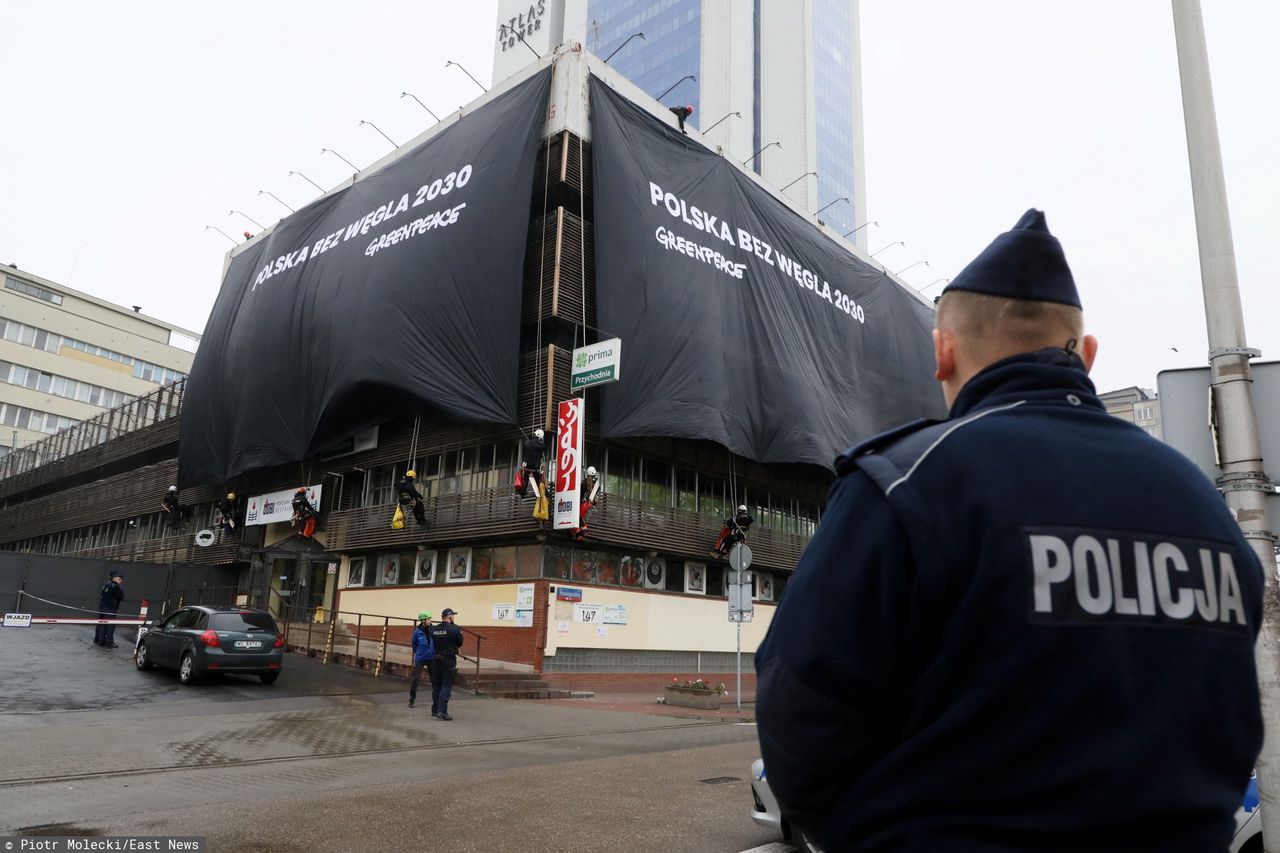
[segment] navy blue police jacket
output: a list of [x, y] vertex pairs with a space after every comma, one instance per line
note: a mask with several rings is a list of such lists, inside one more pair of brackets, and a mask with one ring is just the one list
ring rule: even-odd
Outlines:
[[109, 580], [103, 587], [100, 593], [99, 610], [113, 613], [117, 612], [124, 597], [124, 593], [122, 587], [113, 580]]
[[769, 783], [791, 820], [835, 851], [1224, 851], [1263, 737], [1253, 647], [1261, 620], [1262, 568], [1215, 488], [1187, 459], [1133, 425], [1107, 414], [1077, 357], [1059, 349], [1011, 357], [987, 367], [962, 388], [947, 421], [914, 423], [853, 448], [837, 460], [838, 473], [823, 519], [789, 583], [757, 656], [759, 738]]

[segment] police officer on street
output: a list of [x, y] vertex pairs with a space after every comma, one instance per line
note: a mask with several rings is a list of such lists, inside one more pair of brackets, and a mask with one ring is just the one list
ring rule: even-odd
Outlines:
[[454, 623], [455, 610], [446, 607], [442, 612], [442, 621], [431, 627], [430, 634], [434, 647], [434, 673], [432, 705], [432, 715], [441, 720], [449, 721], [453, 719], [448, 712], [448, 705], [457, 668], [457, 654], [463, 644], [463, 636], [461, 631]]
[[1217, 490], [1186, 458], [1132, 424], [1108, 415], [1088, 376], [1098, 343], [1084, 334], [1081, 302], [1063, 251], [1040, 211], [1030, 210], [951, 281], [939, 299], [934, 336], [936, 375], [951, 413], [943, 422], [914, 422], [855, 446], [836, 460], [837, 475], [820, 525], [790, 581], [756, 659], [758, 732], [769, 783], [792, 826], [827, 850], [978, 851], [1226, 851], [1263, 734], [1253, 650], [1261, 619], [1262, 568]]
[[[121, 585], [124, 579], [124, 575], [117, 571], [113, 571], [108, 581], [101, 589], [98, 607], [98, 619], [115, 619], [124, 596], [124, 592]], [[97, 626], [95, 631], [94, 644], [110, 648], [115, 648], [119, 646], [114, 642], [115, 624]]]

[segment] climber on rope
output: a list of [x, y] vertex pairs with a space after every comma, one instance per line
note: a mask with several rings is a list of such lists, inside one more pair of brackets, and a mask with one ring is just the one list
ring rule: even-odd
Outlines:
[[183, 512], [179, 503], [178, 490], [175, 485], [171, 485], [162, 500], [162, 508], [165, 513], [165, 526], [171, 529], [181, 528]]
[[305, 487], [299, 487], [293, 497], [291, 503], [293, 511], [292, 524], [297, 531], [297, 537], [304, 539], [310, 539], [315, 531], [316, 521], [316, 510], [307, 497], [307, 491]]
[[747, 532], [754, 520], [748, 513], [746, 505], [740, 505], [735, 515], [725, 520], [724, 526], [721, 530], [715, 548], [710, 555], [723, 559], [727, 558], [729, 551], [734, 544], [744, 541], [747, 537]]
[[543, 459], [545, 452], [545, 432], [541, 429], [535, 429], [530, 437], [521, 444], [521, 463], [517, 474], [515, 486], [516, 492], [520, 497], [526, 497], [531, 484], [535, 499], [542, 495], [543, 471]]
[[228, 492], [218, 503], [217, 508], [219, 515], [219, 524], [224, 534], [230, 536], [237, 535], [239, 531], [237, 519], [239, 514], [239, 503], [235, 492]]
[[596, 502], [600, 491], [600, 485], [597, 470], [593, 467], [589, 466], [581, 483], [579, 513], [579, 526], [570, 530], [576, 541], [580, 542], [584, 541], [588, 532], [587, 519], [589, 514]]
[[417, 487], [415, 470], [409, 469], [398, 483], [396, 489], [398, 502], [403, 511], [408, 512], [411, 506], [414, 519], [421, 525], [426, 525], [425, 510], [423, 498]]

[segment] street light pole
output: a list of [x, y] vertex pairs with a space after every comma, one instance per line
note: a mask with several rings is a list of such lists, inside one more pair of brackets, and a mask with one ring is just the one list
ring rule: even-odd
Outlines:
[[481, 84], [468, 70], [460, 64], [451, 60], [447, 60], [445, 68], [452, 66], [457, 67], [473, 81], [478, 86], [485, 92], [487, 93], [488, 89]]
[[696, 82], [697, 80], [695, 75], [690, 74], [683, 77], [678, 80], [670, 87], [655, 99], [660, 101], [679, 85], [686, 80], [692, 80]]
[[815, 171], [809, 171], [797, 178], [780, 189], [779, 192], [784, 192], [792, 186], [810, 175], [817, 177], [818, 173]]
[[707, 128], [700, 132], [705, 136], [711, 130], [730, 117], [735, 116], [741, 118], [741, 113], [737, 111], [733, 111], [728, 113], [720, 119], [715, 122]]
[[257, 195], [268, 195], [274, 199], [283, 206], [285, 206], [291, 213], [295, 213], [297, 211], [282, 200], [272, 192], [264, 190], [259, 190]]
[[609, 54], [603, 61], [606, 64], [624, 47], [632, 40], [638, 37], [642, 40], [648, 41], [647, 40], [643, 32], [638, 32], [631, 35]]
[[331, 149], [323, 148], [320, 153], [332, 153], [348, 165], [352, 167], [358, 174], [360, 168], [337, 152]]
[[742, 162], [742, 165], [745, 166], [769, 148], [776, 146], [780, 148], [782, 147], [780, 142], [776, 141], [767, 144]]
[[1265, 584], [1263, 620], [1255, 651], [1265, 735], [1261, 753], [1256, 760], [1265, 849], [1280, 849], [1280, 615], [1273, 537], [1266, 500], [1273, 489], [1264, 469], [1252, 389], [1250, 359], [1262, 353], [1247, 347], [1200, 0], [1172, 0], [1172, 5], [1208, 336], [1212, 416], [1218, 427], [1214, 435], [1221, 476], [1216, 480], [1243, 533], [1262, 563]]
[[399, 147], [399, 145], [372, 122], [364, 120], [360, 120], [359, 125], [364, 126], [366, 125], [371, 127], [393, 145], [394, 149]]
[[814, 212], [814, 216], [816, 217], [827, 209], [840, 201], [849, 202], [849, 197], [841, 197], [836, 199]]
[[400, 97], [403, 98], [407, 96], [412, 98], [438, 122], [440, 121], [439, 117], [415, 95], [406, 91], [402, 92]]

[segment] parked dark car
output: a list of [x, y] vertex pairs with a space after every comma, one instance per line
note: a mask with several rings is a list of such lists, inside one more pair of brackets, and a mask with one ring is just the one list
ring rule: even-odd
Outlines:
[[284, 638], [271, 614], [263, 610], [250, 608], [195, 605], [178, 609], [145, 626], [146, 632], [138, 640], [135, 659], [137, 670], [149, 670], [152, 666], [176, 669], [181, 682], [185, 684], [199, 677], [215, 673], [256, 674], [265, 685], [277, 681], [282, 666]]

